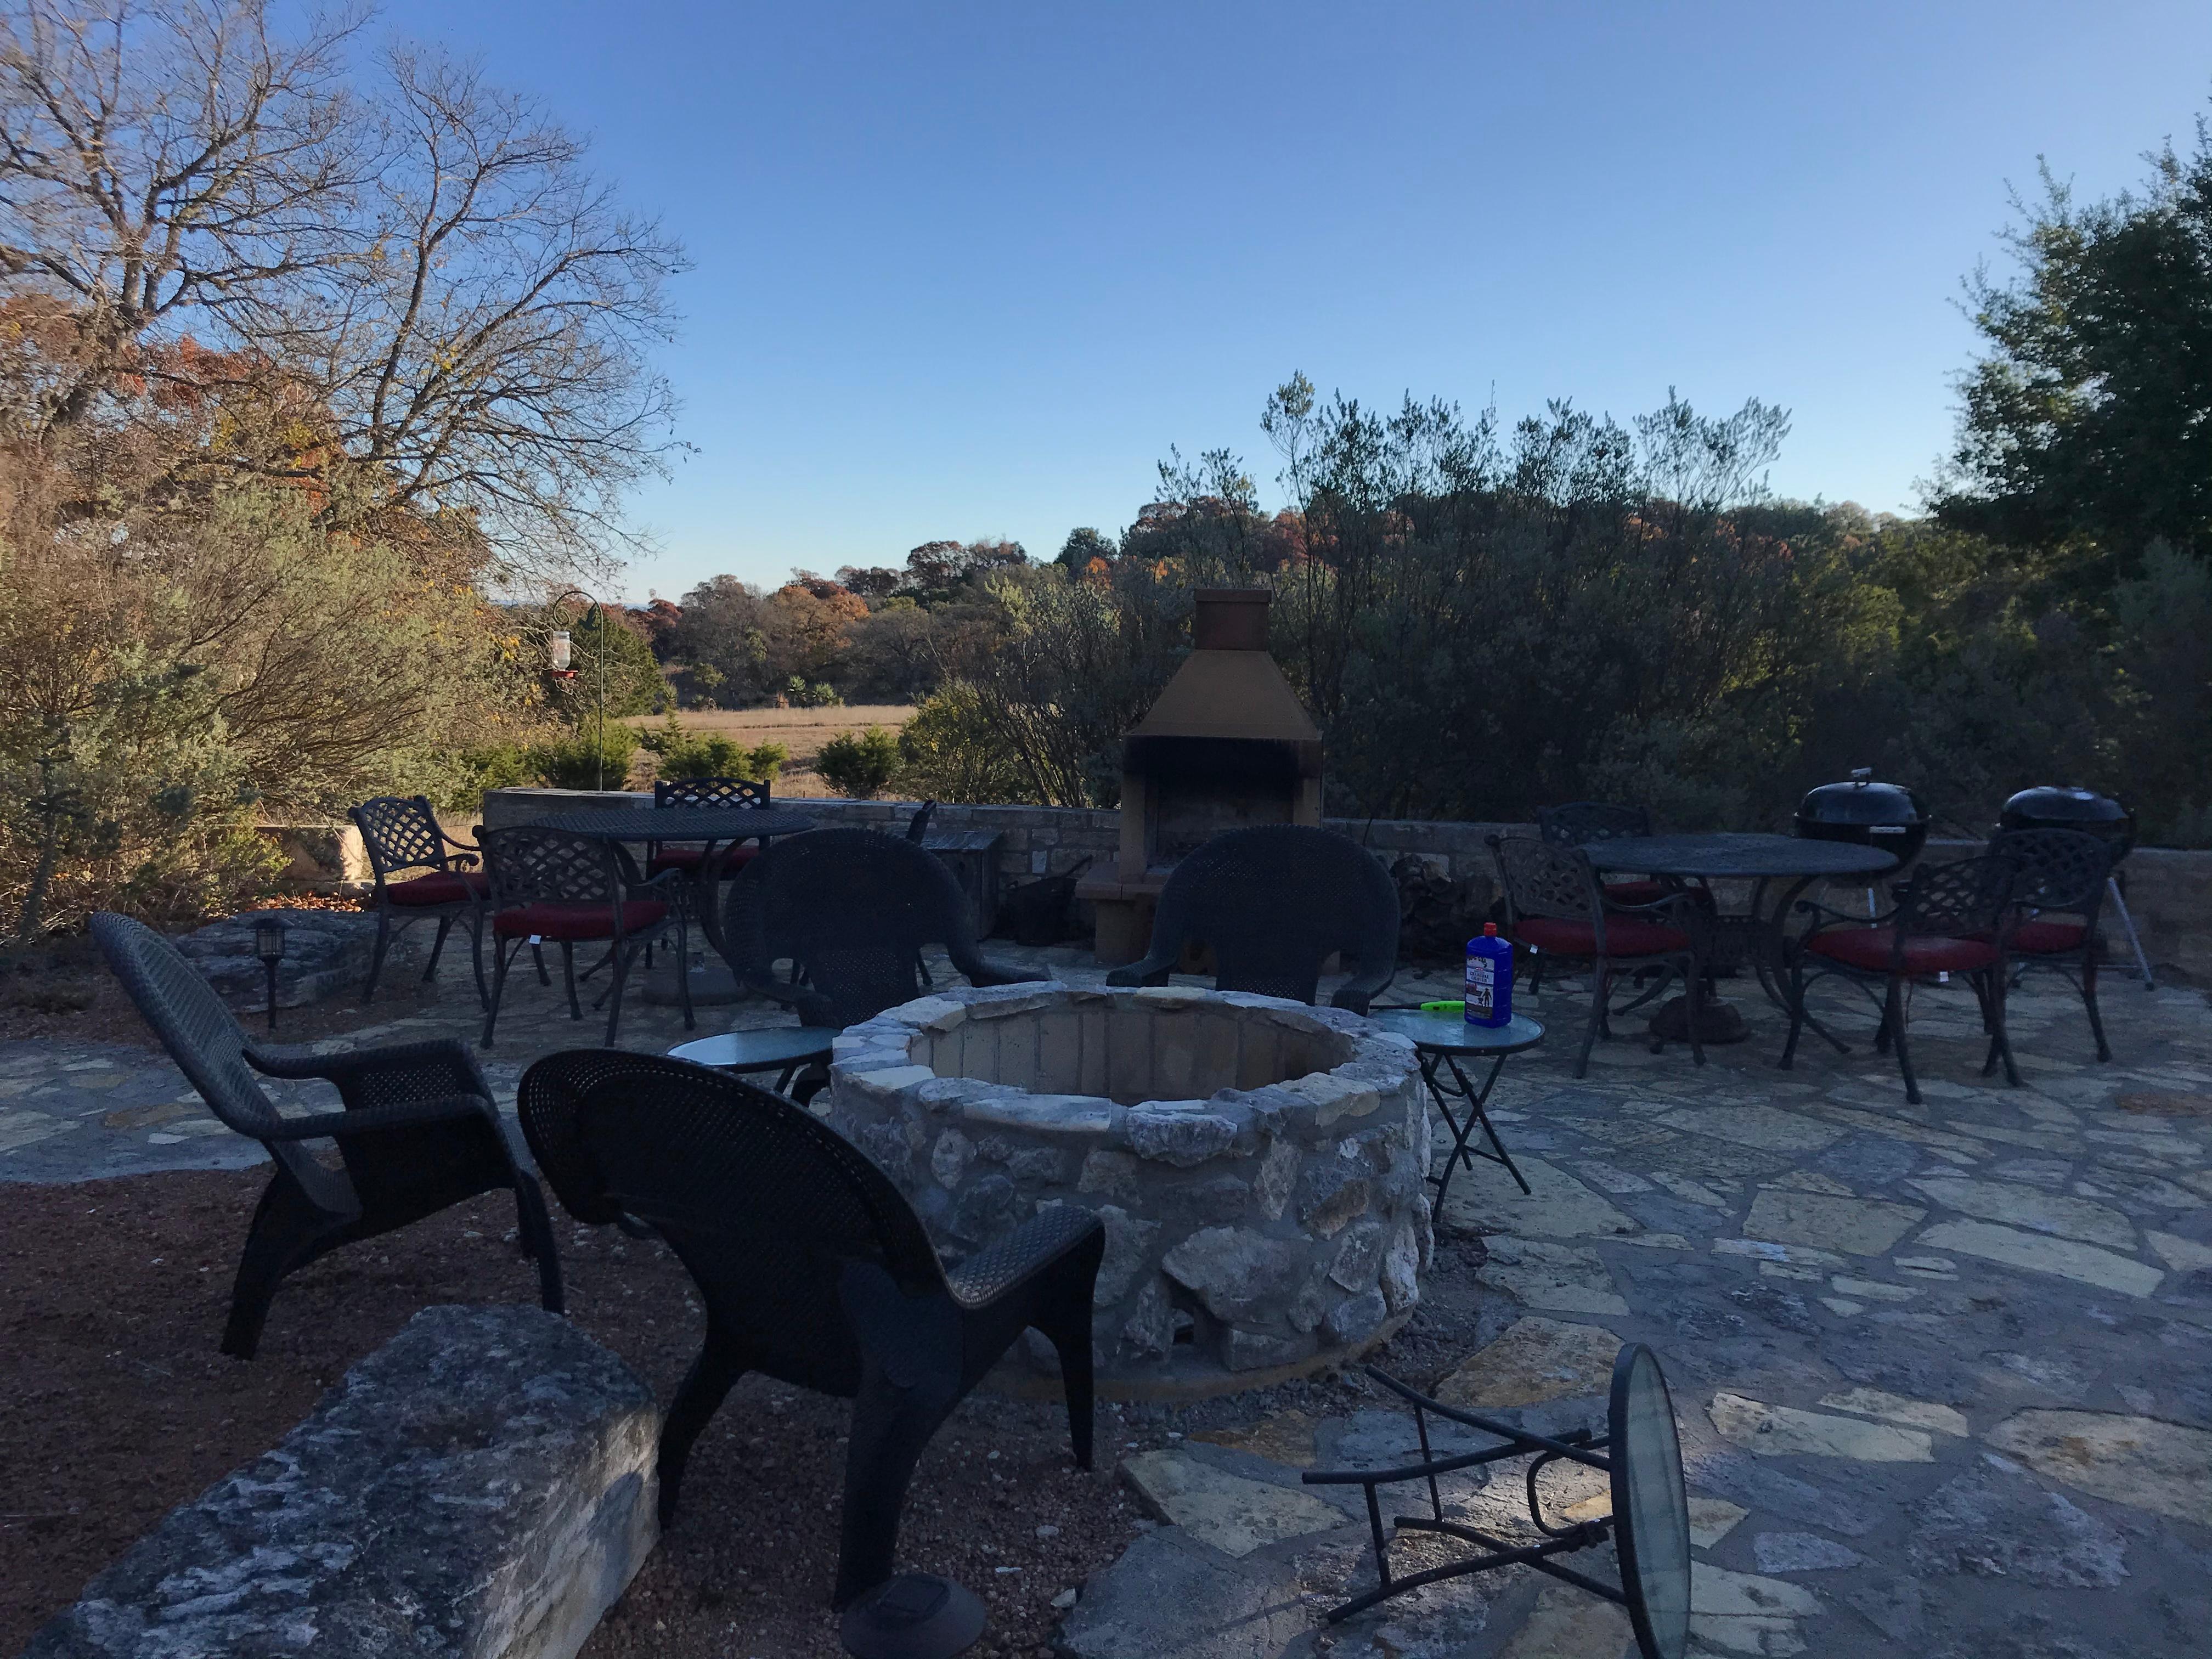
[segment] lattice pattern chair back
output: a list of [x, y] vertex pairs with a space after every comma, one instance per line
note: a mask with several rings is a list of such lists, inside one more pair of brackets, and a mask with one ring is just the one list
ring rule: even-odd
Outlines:
[[1121, 971], [1124, 978], [1144, 977], [1146, 969], [1170, 967], [1188, 941], [1202, 941], [1213, 951], [1217, 988], [1314, 1002], [1322, 964], [1332, 954], [1341, 954], [1352, 977], [1334, 1000], [1361, 1012], [1395, 971], [1401, 908], [1396, 887], [1379, 860], [1349, 838], [1310, 826], [1266, 825], [1228, 832], [1206, 842], [1176, 864], [1159, 898], [1150, 951], [1144, 963]]
[[364, 848], [377, 873], [386, 877], [410, 869], [426, 868], [444, 873], [449, 867], [445, 839], [428, 797], [377, 797], [349, 809], [349, 815], [362, 833]]
[[1915, 937], [2002, 939], [2010, 930], [2015, 892], [2021, 880], [2020, 866], [2007, 857], [1985, 854], [1938, 865], [1920, 864], [1901, 886], [1893, 925], [1900, 957], [1907, 939]]
[[1650, 814], [1647, 807], [1584, 801], [1568, 803], [1540, 810], [1538, 815], [1539, 839], [1553, 846], [1573, 847], [1594, 842], [1625, 838], [1649, 838], [1653, 833]]
[[338, 1206], [349, 1203], [344, 1185], [296, 1144], [266, 1139], [281, 1119], [244, 1056], [249, 1042], [237, 1020], [198, 971], [162, 936], [134, 920], [103, 911], [91, 918], [90, 931], [114, 974], [170, 1055], [221, 1121], [237, 1133], [262, 1141], [270, 1153], [319, 1201]]
[[773, 963], [787, 956], [801, 966], [805, 980], [793, 999], [805, 1024], [836, 1026], [855, 1024], [922, 994], [918, 953], [927, 945], [942, 944], [957, 969], [973, 978], [978, 955], [958, 882], [941, 861], [917, 844], [869, 830], [831, 829], [782, 839], [762, 854], [727, 890], [721, 945], [740, 981], [757, 986], [774, 981]]
[[1534, 836], [1501, 836], [1492, 841], [1510, 920], [1537, 916], [1589, 921], [1601, 915], [1602, 902], [1597, 878], [1587, 855], [1572, 846], [1559, 846]]
[[945, 1273], [912, 1206], [859, 1149], [787, 1099], [733, 1077], [666, 1057], [602, 1051], [556, 1054], [530, 1068], [518, 1098], [525, 1131], [543, 1172], [565, 1206], [583, 1220], [623, 1212], [653, 1224], [700, 1283], [710, 1317], [741, 1332], [766, 1370], [828, 1392], [850, 1395], [858, 1385], [860, 1358], [838, 1292], [844, 1267], [857, 1261], [881, 1267], [908, 1296], [945, 1291]]
[[2032, 908], [2084, 915], [2093, 927], [2104, 899], [2114, 862], [2112, 844], [2102, 837], [2075, 830], [2056, 829], [2002, 830], [1990, 838], [1989, 854], [2018, 866], [2022, 878], [2017, 901]]
[[620, 851], [613, 845], [547, 829], [521, 826], [482, 832], [480, 836], [495, 908], [538, 903], [615, 904], [623, 900], [629, 876]]
[[727, 807], [736, 809], [766, 809], [771, 806], [772, 782], [721, 777], [658, 781], [653, 785], [654, 807]]

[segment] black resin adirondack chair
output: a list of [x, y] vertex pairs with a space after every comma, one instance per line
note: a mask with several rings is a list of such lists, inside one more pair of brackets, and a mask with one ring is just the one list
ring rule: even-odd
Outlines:
[[1210, 840], [1177, 863], [1160, 896], [1147, 955], [1108, 974], [1109, 985], [1164, 984], [1188, 942], [1203, 942], [1214, 952], [1217, 989], [1270, 995], [1313, 1003], [1322, 964], [1332, 953], [1340, 953], [1352, 975], [1331, 997], [1332, 1006], [1363, 1013], [1395, 975], [1401, 921], [1398, 891], [1388, 872], [1370, 853], [1343, 836], [1307, 826], [1267, 825], [1228, 832]]
[[[493, 1188], [514, 1191], [522, 1249], [538, 1261], [542, 1305], [556, 1313], [563, 1309], [560, 1267], [539, 1184], [515, 1163], [485, 1081], [464, 1044], [451, 1039], [331, 1054], [254, 1047], [211, 988], [168, 941], [139, 922], [107, 912], [94, 915], [90, 930], [117, 977], [179, 1067], [224, 1125], [263, 1144], [276, 1168], [258, 1206], [240, 1264], [222, 1352], [250, 1359], [279, 1282], [295, 1270], [341, 1246], [391, 1231]], [[344, 1109], [290, 1118], [279, 1113], [256, 1081], [256, 1074], [288, 1079], [323, 1079], [336, 1086]], [[307, 1142], [334, 1139], [343, 1164], [329, 1169], [310, 1153]]]
[[563, 1207], [586, 1224], [644, 1222], [668, 1244], [694, 1277], [707, 1313], [705, 1340], [665, 1419], [658, 1462], [660, 1522], [673, 1521], [690, 1449], [736, 1382], [748, 1370], [855, 1401], [848, 1443], [836, 1607], [890, 1577], [906, 1485], [933, 1432], [1027, 1328], [1040, 1330], [1058, 1352], [1075, 1461], [1088, 1469], [1092, 1453], [1092, 1302], [1105, 1237], [1099, 1218], [1079, 1206], [1054, 1206], [949, 1270], [941, 1264], [913, 1207], [866, 1155], [800, 1106], [732, 1076], [673, 1059], [611, 1050], [575, 1050], [547, 1057], [526, 1073], [518, 1095], [521, 1122], [535, 1158]]
[[[838, 1027], [856, 1024], [924, 994], [920, 954], [927, 945], [943, 945], [954, 969], [978, 987], [1020, 982], [1044, 976], [986, 961], [976, 946], [959, 883], [937, 857], [915, 842], [860, 829], [830, 829], [785, 838], [762, 854], [727, 890], [720, 947], [742, 985], [793, 1008], [805, 1025]], [[779, 977], [775, 963], [789, 958], [798, 978]]]

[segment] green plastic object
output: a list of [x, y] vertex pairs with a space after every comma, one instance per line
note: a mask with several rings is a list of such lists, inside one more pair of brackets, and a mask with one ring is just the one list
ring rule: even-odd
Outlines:
[[1420, 1012], [1464, 1015], [1464, 1000], [1439, 1000], [1421, 1003], [1419, 1006]]

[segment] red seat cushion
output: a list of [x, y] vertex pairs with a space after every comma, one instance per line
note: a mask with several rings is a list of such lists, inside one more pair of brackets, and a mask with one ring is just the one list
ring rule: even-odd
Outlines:
[[[1690, 942], [1686, 934], [1678, 929], [1634, 918], [1609, 916], [1606, 922], [1607, 955], [1610, 957], [1650, 956], [1688, 951]], [[1596, 955], [1594, 926], [1589, 922], [1560, 918], [1525, 918], [1515, 924], [1514, 935], [1516, 942], [1561, 955], [1590, 957]]]
[[2083, 922], [2033, 919], [2017, 925], [2008, 945], [2015, 952], [2031, 955], [2059, 954], [2080, 951], [2084, 944], [2087, 929]]
[[[1998, 953], [1987, 940], [1942, 936], [1907, 935], [1904, 955], [1905, 971], [1915, 975], [1949, 972], [1974, 972], [1994, 964]], [[1869, 971], [1886, 973], [1892, 968], [1894, 929], [1883, 927], [1840, 929], [1814, 934], [1806, 941], [1806, 950], [1845, 965]]]
[[[707, 854], [704, 846], [669, 845], [654, 853], [647, 862], [647, 874], [655, 875], [673, 869], [692, 873], [700, 868]], [[734, 872], [757, 856], [760, 849], [757, 844], [746, 844], [726, 851], [721, 862], [725, 872]]]
[[386, 896], [392, 905], [405, 907], [433, 906], [483, 897], [488, 890], [488, 881], [481, 872], [458, 872], [447, 873], [432, 873], [386, 885]]
[[[616, 907], [611, 904], [541, 902], [500, 911], [494, 919], [495, 934], [507, 938], [532, 935], [558, 941], [604, 939], [614, 937]], [[629, 901], [621, 907], [623, 932], [634, 935], [659, 923], [667, 914], [667, 904], [653, 901]]]
[[1620, 904], [1648, 904], [1664, 898], [1671, 890], [1665, 883], [1650, 878], [1606, 883], [1602, 890], [1605, 897], [1610, 902]]

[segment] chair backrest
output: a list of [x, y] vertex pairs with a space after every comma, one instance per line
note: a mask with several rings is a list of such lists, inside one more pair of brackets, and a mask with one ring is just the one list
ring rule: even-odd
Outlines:
[[1539, 838], [1552, 845], [1571, 847], [1610, 839], [1649, 837], [1654, 833], [1648, 807], [1584, 801], [1569, 803], [1540, 809], [1538, 814]]
[[628, 878], [623, 855], [614, 844], [532, 825], [483, 830], [478, 837], [489, 880], [492, 902], [495, 907], [542, 903], [613, 903], [623, 898]]
[[1216, 988], [1314, 1002], [1323, 961], [1340, 952], [1355, 974], [1388, 974], [1395, 965], [1400, 924], [1397, 887], [1376, 857], [1345, 836], [1313, 827], [1277, 824], [1230, 831], [1210, 839], [1176, 863], [1159, 897], [1152, 943], [1155, 957], [1197, 940], [1211, 947], [1215, 960]]
[[727, 890], [720, 945], [739, 981], [758, 987], [775, 983], [774, 963], [787, 956], [801, 969], [805, 982], [796, 992], [799, 1012], [806, 1023], [839, 1026], [855, 1024], [921, 994], [918, 954], [927, 945], [941, 944], [963, 972], [977, 958], [965, 900], [952, 873], [936, 856], [905, 839], [859, 829], [830, 829], [780, 839], [750, 863]]
[[1573, 845], [1559, 845], [1535, 836], [1492, 836], [1490, 841], [1498, 865], [1509, 924], [1523, 917], [1549, 917], [1600, 922], [1603, 900], [1596, 875], [1587, 854]]
[[840, 1279], [848, 1264], [878, 1265], [909, 1296], [945, 1292], [944, 1273], [919, 1217], [887, 1177], [856, 1147], [789, 1100], [725, 1073], [662, 1056], [591, 1049], [557, 1054], [538, 1062], [524, 1075], [517, 1098], [522, 1127], [540, 1170], [563, 1206], [580, 1220], [601, 1224], [624, 1212], [649, 1222], [682, 1259], [700, 1287], [710, 1321], [737, 1342], [756, 1369], [830, 1392], [850, 1395], [858, 1380], [859, 1356], [840, 1304]]
[[280, 1116], [244, 1056], [248, 1042], [241, 1026], [208, 982], [168, 939], [133, 919], [101, 911], [90, 918], [90, 932], [116, 977], [170, 1055], [221, 1121], [240, 1133], [262, 1141], [272, 1158], [293, 1174], [319, 1201], [337, 1205], [342, 1184], [295, 1143], [266, 1139]]
[[923, 802], [909, 821], [905, 830], [905, 840], [919, 844], [925, 840], [936, 811], [938, 802], [933, 799]]
[[449, 869], [445, 841], [433, 807], [426, 796], [409, 798], [377, 797], [349, 809], [349, 816], [360, 831], [375, 876], [380, 883], [396, 872], [412, 868], [426, 868], [443, 873]]
[[2009, 933], [2013, 907], [2024, 880], [2020, 866], [2007, 857], [1986, 853], [1941, 864], [1919, 863], [1908, 880], [1898, 885], [1898, 904], [1893, 923], [1901, 941], [1910, 936], [1960, 937], [1986, 935], [2002, 938]]
[[736, 809], [768, 809], [771, 805], [772, 782], [721, 777], [656, 781], [653, 786], [654, 807], [727, 807]]
[[1989, 839], [1989, 853], [2019, 866], [2022, 878], [2017, 902], [2036, 909], [2080, 914], [2094, 925], [2115, 861], [2113, 844], [2101, 836], [2062, 828], [1999, 830]]

